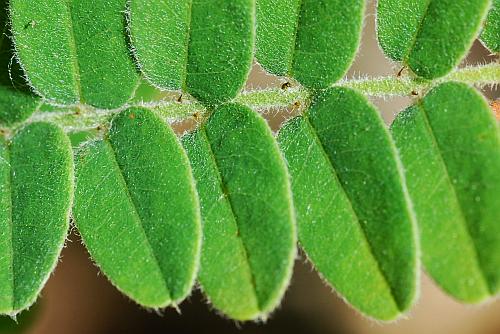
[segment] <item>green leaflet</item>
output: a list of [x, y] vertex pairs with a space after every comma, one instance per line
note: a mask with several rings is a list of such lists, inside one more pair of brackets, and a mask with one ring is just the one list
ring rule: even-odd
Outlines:
[[198, 268], [201, 237], [201, 231], [198, 201], [188, 159], [173, 131], [151, 112], [145, 109], [131, 108], [119, 114], [113, 119], [108, 138], [86, 144], [77, 151], [76, 166], [76, 187], [74, 211], [75, 223], [92, 257], [116, 287], [141, 305], [157, 308], [180, 302], [190, 293]]
[[13, 315], [32, 305], [56, 264], [65, 240], [69, 224], [69, 216], [73, 192], [73, 164], [71, 146], [67, 136], [56, 126], [46, 123], [33, 123], [18, 132], [9, 144], [2, 140], [0, 146], [0, 313]]
[[278, 138], [283, 152], [288, 162], [297, 216], [299, 242], [314, 265], [325, 279], [357, 309], [368, 316], [382, 320], [392, 320], [408, 310], [415, 300], [419, 269], [417, 240], [411, 207], [406, 191], [402, 169], [392, 140], [376, 109], [360, 94], [345, 88], [332, 88], [316, 97], [309, 111], [304, 115], [293, 119], [282, 128]]
[[239, 92], [245, 83], [250, 69], [253, 55], [254, 31], [254, 0], [213, 0], [209, 1], [191, 0], [131, 0], [129, 4], [129, 30], [136, 57], [145, 76], [154, 84], [165, 89], [183, 89], [204, 103], [214, 105], [233, 99]]
[[365, 0], [292, 0], [288, 1], [276, 0], [257, 0], [257, 29], [256, 58], [264, 68], [273, 74], [292, 77], [308, 88], [325, 88], [341, 78], [346, 73], [354, 58], [360, 42]]
[[386, 55], [391, 59], [402, 62], [418, 75], [428, 79], [434, 79], [445, 75], [455, 68], [466, 54], [480, 30], [492, 0], [378, 0], [377, 21], [379, 42]]
[[29, 332], [29, 330], [33, 328], [39, 319], [42, 312], [43, 307], [39, 305], [44, 303], [40, 301], [28, 309], [21, 313], [17, 315], [13, 318], [6, 315], [0, 316], [0, 333], [5, 334], [21, 334]]
[[486, 46], [490, 50], [495, 53], [500, 53], [500, 0], [493, 0], [493, 6], [488, 15], [485, 23], [483, 31], [481, 35], [481, 40]]
[[71, 142], [73, 148], [75, 151], [79, 147], [88, 142], [92, 140], [93, 140], [99, 136], [99, 132], [96, 130], [84, 130], [82, 131], [72, 132], [68, 134], [68, 136]]
[[3, 30], [0, 39], [0, 124], [7, 125], [11, 125], [25, 120], [35, 111], [40, 101], [31, 94], [22, 76], [22, 71], [14, 57], [12, 50], [13, 46], [11, 41], [7, 36], [8, 32], [7, 15], [6, 9], [8, 0], [0, 0], [0, 26]]
[[392, 131], [398, 145], [406, 170], [409, 193], [412, 198], [420, 227], [423, 261], [426, 269], [442, 288], [458, 299], [468, 302], [477, 302], [500, 291], [500, 227], [498, 219], [500, 215], [500, 140], [499, 129], [486, 102], [475, 90], [465, 85], [456, 83], [446, 83], [432, 90], [422, 101], [400, 114], [392, 126]]
[[218, 108], [206, 124], [195, 132], [184, 137], [183, 142], [191, 161], [198, 188], [204, 225], [204, 236], [199, 279], [204, 291], [213, 305], [219, 310], [234, 319], [241, 320], [263, 318], [278, 305], [289, 283], [296, 251], [295, 223], [287, 171], [270, 129], [260, 115], [241, 105], [229, 104]]
[[84, 103], [103, 108], [114, 108], [123, 105], [131, 96], [139, 78], [133, 61], [130, 56], [124, 32], [124, 11], [127, 0], [108, 0], [92, 1], [70, 0], [10, 0], [10, 9], [12, 30], [15, 41], [17, 54], [31, 84], [37, 93], [54, 102], [64, 104]]

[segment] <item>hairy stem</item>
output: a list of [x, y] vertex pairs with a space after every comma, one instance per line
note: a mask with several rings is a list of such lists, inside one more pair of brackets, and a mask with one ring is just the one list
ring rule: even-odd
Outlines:
[[[149, 103], [134, 103], [126, 105], [119, 109], [109, 110], [97, 109], [84, 105], [79, 105], [67, 107], [51, 107], [49, 111], [36, 111], [27, 122], [46, 121], [57, 123], [68, 132], [72, 132], [98, 128], [106, 124], [113, 115], [130, 107], [138, 106], [148, 108], [169, 122], [181, 121], [192, 118], [201, 119], [207, 114], [207, 109], [199, 103], [188, 98], [182, 101], [172, 100], [165, 100]], [[494, 86], [500, 84], [500, 64], [490, 64], [480, 66], [468, 67], [455, 71], [446, 77], [431, 81], [421, 79], [408, 76], [400, 76], [346, 80], [339, 82], [334, 86], [341, 86], [355, 89], [368, 96], [383, 97], [424, 95], [426, 91], [439, 84], [446, 81], [456, 81], [474, 85], [480, 88], [490, 85]], [[275, 88], [251, 91], [245, 91], [236, 98], [235, 102], [241, 103], [259, 111], [271, 109], [283, 109], [294, 105], [299, 106], [307, 105], [310, 99], [310, 92], [300, 87], [290, 88]]]

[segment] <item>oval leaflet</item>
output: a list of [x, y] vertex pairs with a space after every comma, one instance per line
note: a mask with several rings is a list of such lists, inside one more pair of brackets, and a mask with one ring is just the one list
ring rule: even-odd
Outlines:
[[252, 62], [254, 38], [254, 0], [218, 0], [214, 1], [170, 0], [131, 0], [129, 6], [129, 22], [128, 27], [136, 58], [147, 79], [156, 86], [165, 89], [185, 90], [205, 104], [214, 105], [233, 99], [245, 84]]
[[199, 278], [203, 290], [214, 307], [234, 319], [247, 320], [266, 317], [279, 303], [289, 283], [296, 252], [296, 240], [295, 223], [287, 171], [276, 143], [268, 126], [260, 115], [246, 107], [236, 104], [228, 104], [218, 108], [205, 125], [193, 133], [186, 136], [183, 141], [191, 161], [200, 197], [204, 237]]
[[70, 210], [73, 196], [73, 161], [70, 141], [66, 135], [54, 125], [46, 123], [32, 123], [17, 133], [9, 144], [2, 140], [0, 147], [0, 254], [0, 313], [14, 315], [32, 305], [56, 265], [68, 231]]
[[69, 0], [10, 0], [10, 12], [13, 35], [16, 47], [16, 53], [27, 76], [30, 84], [37, 93], [50, 101], [60, 104], [71, 104], [84, 103], [103, 108], [115, 108], [127, 103], [138, 83], [139, 76], [129, 53], [124, 32], [123, 16], [126, 0], [87, 1]]
[[304, 115], [291, 120], [280, 130], [279, 137], [280, 146], [288, 162], [292, 180], [292, 188], [297, 214], [299, 242], [314, 266], [328, 282], [357, 309], [366, 315], [382, 320], [392, 320], [402, 315], [415, 301], [419, 274], [418, 243], [410, 202], [406, 192], [403, 174], [398, 155], [391, 138], [376, 109], [360, 93], [344, 88], [332, 88], [315, 97], [310, 108]]
[[473, 89], [463, 84], [445, 83], [431, 90], [424, 99], [400, 114], [391, 127], [406, 169], [408, 189], [413, 202], [419, 224], [424, 264], [428, 273], [447, 293], [464, 302], [478, 302], [500, 291], [500, 227], [498, 223], [500, 212], [500, 177], [498, 173], [500, 166], [500, 134], [498, 126], [484, 98]]
[[482, 24], [492, 1], [490, 0], [379, 0], [377, 4], [377, 30], [380, 46], [388, 57], [407, 66], [416, 74], [427, 79], [433, 79], [444, 76], [454, 69], [465, 56], [480, 31]]
[[74, 210], [75, 223], [90, 254], [114, 285], [137, 303], [149, 307], [158, 308], [177, 303], [184, 299], [191, 291], [198, 269], [201, 234], [199, 207], [191, 171], [186, 155], [173, 131], [151, 112], [145, 109], [131, 108], [119, 114], [113, 119], [108, 138], [88, 143], [78, 150], [76, 161], [76, 190]]
[[365, 5], [363, 0], [353, 0], [349, 1], [337, 0], [293, 0], [289, 1], [271, 0], [257, 0], [257, 27], [256, 58], [263, 67], [273, 74], [292, 77], [308, 88], [326, 88], [341, 78], [346, 73], [352, 62], [359, 46]]

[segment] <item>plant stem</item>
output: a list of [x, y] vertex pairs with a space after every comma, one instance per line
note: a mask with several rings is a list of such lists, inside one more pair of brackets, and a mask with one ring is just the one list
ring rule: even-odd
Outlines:
[[493, 63], [481, 66], [467, 67], [453, 72], [447, 76], [431, 81], [420, 78], [404, 77], [386, 77], [371, 79], [362, 79], [339, 82], [337, 85], [355, 89], [369, 96], [380, 97], [419, 95], [441, 83], [448, 81], [455, 81], [477, 86], [479, 88], [490, 85], [492, 86], [500, 84], [500, 64]]
[[[67, 107], [51, 107], [51, 111], [38, 111], [26, 122], [45, 121], [57, 123], [67, 132], [71, 132], [94, 129], [108, 122], [111, 116], [130, 107], [142, 107], [150, 109], [162, 118], [170, 122], [181, 121], [192, 118], [200, 118], [207, 114], [207, 109], [199, 103], [188, 98], [181, 102], [170, 100], [165, 100], [149, 103], [134, 103], [126, 105], [121, 108], [110, 110], [98, 109], [84, 105], [79, 105]], [[456, 81], [474, 85], [480, 88], [490, 85], [494, 86], [500, 84], [500, 64], [490, 64], [481, 66], [469, 67], [458, 70], [445, 77], [432, 81], [407, 76], [403, 77], [387, 77], [345, 80], [333, 85], [355, 89], [366, 95], [377, 97], [410, 96], [418, 95], [423, 96], [426, 91], [439, 84], [446, 81]], [[241, 103], [259, 111], [271, 109], [284, 109], [293, 105], [300, 106], [306, 106], [310, 99], [310, 92], [302, 87], [288, 89], [274, 88], [243, 92], [233, 102]]]

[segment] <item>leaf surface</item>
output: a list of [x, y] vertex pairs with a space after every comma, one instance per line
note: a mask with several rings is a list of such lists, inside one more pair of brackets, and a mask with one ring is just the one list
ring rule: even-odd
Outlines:
[[499, 129], [486, 102], [474, 89], [462, 84], [446, 83], [434, 89], [421, 101], [400, 114], [392, 126], [392, 132], [398, 145], [405, 168], [409, 192], [413, 201], [420, 229], [424, 265], [427, 271], [442, 288], [457, 299], [467, 302], [477, 302], [500, 291], [500, 227], [498, 219], [500, 215], [500, 140]]
[[76, 162], [76, 189], [74, 211], [75, 221], [83, 240], [93, 259], [116, 287], [139, 304], [149, 307], [157, 308], [180, 302], [190, 293], [198, 268], [201, 234], [199, 210], [195, 187], [186, 154], [172, 130], [150, 111], [138, 108], [132, 108], [119, 114], [113, 119], [108, 138], [88, 143], [78, 150]]
[[232, 99], [237, 95], [245, 83], [250, 69], [253, 55], [254, 33], [254, 0], [214, 0], [210, 1], [190, 0], [131, 0], [129, 6], [129, 30], [136, 57], [145, 76], [154, 84], [165, 89], [185, 90], [202, 102], [213, 105]]
[[500, 53], [500, 0], [493, 0], [493, 5], [486, 19], [483, 30], [481, 36], [481, 40], [486, 46], [490, 50], [495, 53]]
[[190, 158], [197, 183], [203, 221], [204, 236], [199, 279], [205, 293], [215, 307], [233, 319], [244, 320], [263, 318], [278, 305], [289, 282], [296, 251], [295, 224], [287, 171], [276, 143], [268, 126], [259, 115], [246, 107], [235, 104], [228, 104], [217, 109], [206, 124], [195, 132], [184, 137], [183, 142]]
[[124, 12], [127, 0], [82, 1], [78, 0], [11, 0], [10, 7], [12, 29], [18, 57], [33, 88], [42, 96], [54, 102], [62, 104], [84, 103], [103, 108], [113, 108], [121, 106], [131, 97], [139, 79], [138, 74], [127, 46], [126, 36], [124, 32]]
[[17, 133], [9, 144], [2, 140], [0, 147], [0, 313], [13, 315], [31, 306], [35, 301], [39, 293], [55, 266], [66, 237], [69, 225], [69, 216], [73, 192], [73, 162], [70, 142], [62, 130], [48, 123], [33, 123]]
[[396, 61], [400, 61], [418, 75], [428, 79], [432, 79], [446, 75], [458, 65], [472, 45], [480, 30], [483, 21], [491, 4], [491, 0], [379, 0], [377, 7], [377, 29], [379, 42], [385, 54], [390, 58]]
[[28, 118], [35, 110], [38, 106], [40, 102], [31, 92], [25, 81], [22, 77], [22, 70], [14, 57], [12, 41], [8, 38], [7, 7], [8, 0], [0, 0], [0, 26], [3, 30], [0, 40], [0, 123], [6, 125], [11, 125], [22, 121]]
[[293, 0], [289, 1], [271, 0], [257, 0], [257, 28], [256, 57], [260, 64], [269, 72], [277, 75], [293, 77], [303, 85], [309, 88], [326, 88], [344, 76], [351, 64], [359, 46], [363, 20], [364, 8], [364, 1], [360, 0], [345, 1], [341, 0]]
[[393, 320], [408, 310], [415, 300], [419, 268], [417, 240], [411, 208], [404, 183], [403, 173], [395, 147], [389, 134], [376, 109], [360, 94], [345, 88], [334, 88], [326, 91], [315, 98], [310, 108], [305, 114], [289, 121], [280, 131], [278, 139], [282, 150], [288, 162], [297, 216], [299, 241], [311, 261], [323, 277], [354, 307], [368, 316], [382, 320]]

